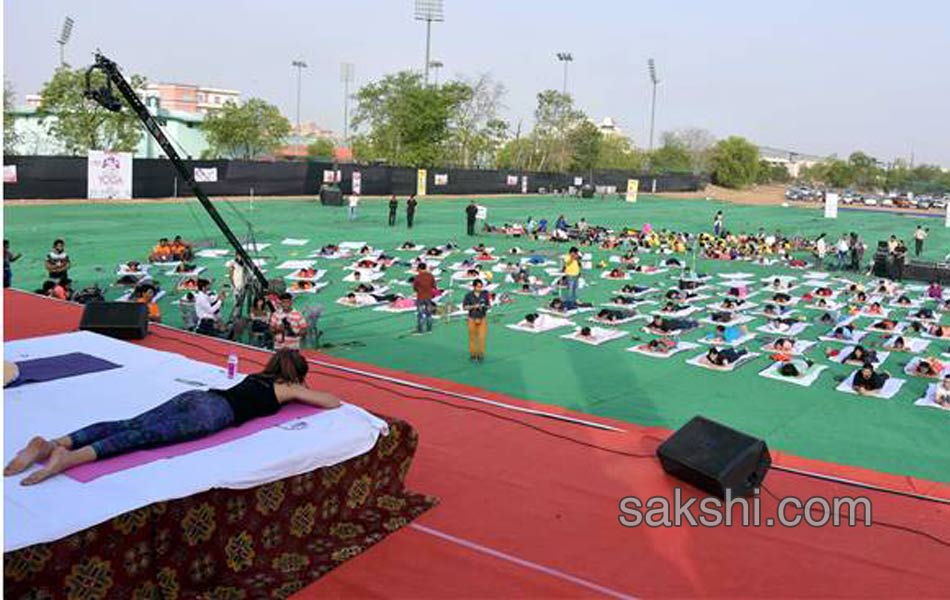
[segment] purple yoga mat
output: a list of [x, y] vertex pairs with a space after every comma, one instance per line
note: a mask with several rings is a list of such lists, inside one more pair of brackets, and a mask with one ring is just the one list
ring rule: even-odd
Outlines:
[[100, 477], [163, 459], [176, 457], [223, 444], [293, 420], [310, 416], [324, 409], [294, 402], [283, 406], [276, 414], [251, 420], [238, 427], [231, 427], [206, 437], [190, 441], [152, 449], [142, 450], [80, 465], [67, 470], [64, 474], [74, 480], [84, 483], [92, 481]]
[[18, 370], [18, 377], [8, 387], [15, 387], [25, 384], [43, 382], [120, 368], [122, 366], [88, 354], [78, 352], [16, 362]]

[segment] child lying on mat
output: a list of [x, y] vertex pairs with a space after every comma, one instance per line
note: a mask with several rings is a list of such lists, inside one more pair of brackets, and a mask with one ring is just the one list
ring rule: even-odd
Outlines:
[[237, 427], [255, 418], [276, 414], [284, 404], [294, 401], [321, 408], [332, 409], [341, 405], [340, 399], [328, 393], [309, 389], [306, 384], [307, 362], [296, 350], [277, 350], [262, 372], [249, 376], [233, 387], [222, 390], [189, 390], [146, 412], [127, 420], [97, 423], [52, 440], [34, 437], [4, 469], [4, 476], [18, 475], [36, 463], [45, 463], [45, 467], [35, 471], [21, 481], [22, 485], [37, 484], [74, 466], [143, 449], [164, 446], [205, 437], [232, 426]]
[[862, 365], [860, 370], [855, 373], [852, 385], [853, 390], [860, 395], [866, 395], [883, 389], [890, 376], [886, 371], [876, 372], [871, 362], [867, 362]]
[[711, 347], [700, 361], [705, 366], [717, 369], [727, 370], [744, 356], [748, 354], [748, 351], [744, 349], [724, 348]]

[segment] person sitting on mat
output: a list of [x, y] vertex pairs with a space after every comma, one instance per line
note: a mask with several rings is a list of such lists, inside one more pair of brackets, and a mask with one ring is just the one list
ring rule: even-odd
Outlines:
[[223, 430], [230, 426], [237, 427], [256, 418], [276, 414], [284, 404], [294, 401], [321, 408], [332, 409], [341, 406], [341, 400], [332, 394], [310, 389], [305, 380], [308, 370], [308, 362], [295, 350], [278, 350], [260, 373], [249, 375], [239, 383], [227, 389], [189, 390], [173, 397], [164, 403], [131, 419], [96, 423], [52, 440], [34, 437], [5, 468], [4, 475], [9, 476], [21, 473], [36, 463], [45, 463], [44, 467], [32, 473], [21, 481], [22, 486], [36, 484], [75, 466], [143, 449], [164, 446], [205, 437]]
[[947, 374], [936, 388], [934, 402], [944, 408], [950, 408], [950, 374]]
[[153, 248], [149, 255], [149, 262], [156, 263], [161, 263], [173, 261], [172, 251], [172, 247], [167, 238], [160, 238], [157, 244]]
[[714, 368], [727, 369], [732, 366], [744, 356], [748, 354], [748, 351], [744, 349], [724, 348], [711, 347], [707, 352], [702, 361], [706, 365]]
[[73, 291], [71, 286], [72, 280], [66, 277], [62, 277], [56, 282], [51, 291], [51, 297], [67, 301], [72, 299]]
[[157, 292], [156, 287], [150, 283], [142, 283], [133, 291], [133, 298], [135, 302], [141, 303], [147, 306], [149, 321], [159, 323], [161, 322], [161, 312], [157, 304], [154, 300]]
[[871, 362], [865, 362], [862, 366], [860, 370], [855, 373], [853, 380], [852, 387], [855, 392], [861, 395], [873, 393], [882, 390], [890, 376], [887, 372], [876, 372]]
[[192, 259], [192, 245], [184, 241], [180, 235], [176, 235], [171, 244], [170, 243], [172, 258], [175, 260], [179, 260], [184, 261]]
[[930, 283], [927, 289], [927, 297], [930, 299], [939, 300], [943, 300], [943, 290], [939, 282], [935, 281]]

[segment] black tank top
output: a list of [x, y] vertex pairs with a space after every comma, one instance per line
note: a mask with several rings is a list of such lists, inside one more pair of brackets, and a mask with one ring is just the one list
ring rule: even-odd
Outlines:
[[224, 397], [229, 404], [234, 415], [233, 426], [239, 426], [254, 418], [276, 414], [280, 408], [280, 404], [276, 396], [273, 380], [255, 375], [250, 375], [236, 385], [226, 390], [213, 389], [209, 390]]

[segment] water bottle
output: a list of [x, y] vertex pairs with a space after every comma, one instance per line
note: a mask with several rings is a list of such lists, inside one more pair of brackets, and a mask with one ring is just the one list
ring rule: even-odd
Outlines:
[[238, 364], [238, 356], [233, 353], [229, 355], [227, 365], [227, 375], [228, 379], [234, 379], [237, 372]]

